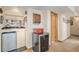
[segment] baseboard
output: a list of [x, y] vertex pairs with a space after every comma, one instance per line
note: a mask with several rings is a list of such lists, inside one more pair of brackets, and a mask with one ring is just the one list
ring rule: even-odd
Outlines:
[[20, 52], [26, 50], [27, 48], [25, 46], [17, 49], [15, 49], [7, 52]]
[[66, 40], [70, 38], [72, 36], [68, 36], [66, 39], [62, 40], [58, 40], [58, 42], [61, 42]]
[[73, 36], [79, 37], [79, 35], [73, 34], [70, 35]]
[[70, 36], [65, 39], [68, 39], [72, 36]]

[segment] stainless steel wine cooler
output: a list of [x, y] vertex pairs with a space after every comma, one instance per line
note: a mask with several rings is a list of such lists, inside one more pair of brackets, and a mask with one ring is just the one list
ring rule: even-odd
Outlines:
[[49, 34], [47, 32], [45, 33], [40, 34], [36, 33], [33, 32], [32, 35], [32, 48], [34, 52], [43, 52], [48, 51], [49, 47]]

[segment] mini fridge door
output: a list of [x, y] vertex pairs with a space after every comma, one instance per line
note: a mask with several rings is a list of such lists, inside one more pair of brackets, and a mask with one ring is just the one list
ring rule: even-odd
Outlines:
[[32, 35], [32, 47], [33, 51], [38, 52], [39, 52], [39, 35], [38, 35], [34, 33]]

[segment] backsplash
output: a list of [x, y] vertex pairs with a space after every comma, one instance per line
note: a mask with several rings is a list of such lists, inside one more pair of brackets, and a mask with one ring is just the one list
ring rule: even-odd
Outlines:
[[22, 17], [17, 17], [11, 16], [7, 16], [3, 15], [5, 16], [0, 16], [0, 17], [4, 17], [2, 18], [0, 18], [0, 24], [4, 26], [2, 28], [6, 27], [10, 27], [13, 28], [11, 27], [15, 28], [13, 27], [18, 28], [24, 28], [25, 27], [25, 23], [22, 19], [24, 18]]

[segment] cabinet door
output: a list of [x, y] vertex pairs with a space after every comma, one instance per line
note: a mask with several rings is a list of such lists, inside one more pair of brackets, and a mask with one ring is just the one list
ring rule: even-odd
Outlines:
[[0, 16], [0, 24], [3, 24], [4, 17], [2, 16]]
[[25, 30], [19, 30], [21, 31], [17, 31], [17, 48], [19, 48], [24, 47], [26, 43], [24, 42], [26, 41], [25, 38]]
[[40, 46], [41, 52], [47, 51], [49, 47], [49, 35], [47, 34], [48, 35], [40, 36]]

